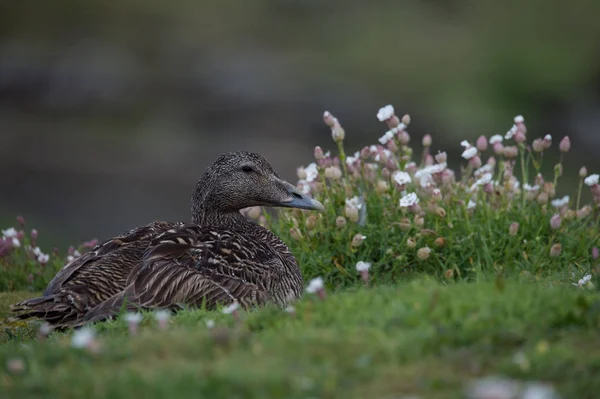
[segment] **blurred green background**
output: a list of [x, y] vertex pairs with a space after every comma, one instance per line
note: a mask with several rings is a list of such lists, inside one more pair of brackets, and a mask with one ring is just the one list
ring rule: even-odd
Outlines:
[[525, 115], [530, 138], [552, 133], [556, 144], [564, 134], [570, 136], [574, 147], [567, 160], [566, 176], [575, 185], [578, 167], [585, 163], [592, 173], [600, 171], [600, 39], [600, 1], [518, 0], [337, 1], [309, 0], [153, 1], [52, 0], [0, 2], [0, 221], [3, 227], [12, 225], [17, 213], [41, 230], [41, 241], [47, 245], [63, 245], [94, 237], [105, 238], [156, 219], [189, 221], [189, 199], [196, 180], [207, 165], [224, 151], [243, 149], [264, 153], [281, 176], [295, 183], [295, 167], [310, 162], [313, 146], [334, 147], [321, 116], [326, 108], [338, 117], [347, 130], [349, 153], [374, 142], [386, 129], [375, 117], [379, 107], [392, 102], [399, 114], [410, 113], [414, 119], [410, 131], [416, 143], [425, 132], [434, 135], [434, 150], [446, 150], [458, 161], [461, 140], [507, 132], [516, 113]]

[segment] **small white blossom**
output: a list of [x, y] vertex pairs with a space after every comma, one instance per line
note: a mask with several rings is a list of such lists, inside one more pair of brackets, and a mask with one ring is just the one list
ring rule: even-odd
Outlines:
[[42, 264], [46, 264], [49, 260], [50, 256], [48, 254], [44, 254], [42, 253], [37, 256], [38, 263], [39, 261]]
[[311, 182], [317, 179], [318, 177], [318, 168], [316, 163], [310, 163], [305, 169], [306, 177], [307, 175], [306, 180], [307, 182]]
[[524, 117], [522, 115], [518, 115], [514, 117], [514, 122], [515, 124], [524, 123]]
[[469, 200], [468, 204], [467, 205], [467, 209], [471, 209], [475, 208], [477, 204], [473, 200]]
[[154, 311], [154, 316], [156, 320], [160, 322], [164, 322], [168, 320], [171, 316], [171, 312], [167, 310], [163, 309], [162, 309], [155, 312]]
[[387, 149], [383, 149], [381, 152], [377, 153], [376, 158], [375, 156], [375, 161], [379, 162], [381, 158], [381, 153], [384, 153], [388, 158], [392, 155], [391, 151]]
[[463, 147], [467, 148], [471, 147], [471, 144], [466, 140], [462, 140], [464, 141], [461, 141], [460, 145]]
[[69, 263], [73, 261], [74, 261], [75, 258], [71, 255], [67, 256], [67, 262]]
[[447, 165], [444, 161], [444, 163], [441, 163], [428, 166], [415, 172], [415, 179], [421, 179], [423, 176], [428, 175], [432, 175], [443, 172], [446, 169]]
[[492, 172], [494, 168], [490, 165], [489, 164], [485, 164], [474, 172], [475, 175], [479, 175], [483, 174], [490, 173]]
[[433, 179], [431, 175], [430, 174], [426, 174], [420, 177], [419, 183], [421, 187], [426, 188], [434, 184]]
[[531, 192], [537, 191], [541, 188], [539, 187], [541, 186], [537, 185], [532, 186], [526, 183], [523, 186], [524, 190]]
[[418, 198], [416, 193], [409, 193], [400, 199], [399, 206], [402, 207], [408, 207], [413, 206], [419, 203], [419, 198]]
[[476, 156], [478, 151], [476, 147], [470, 147], [465, 150], [464, 151], [461, 156], [465, 159], [469, 160], [470, 159]]
[[6, 238], [12, 238], [17, 237], [18, 233], [16, 229], [12, 227], [9, 228], [5, 230], [2, 230], [3, 237]]
[[81, 254], [78, 250], [74, 250], [73, 255], [76, 259], [77, 258], [81, 256]]
[[574, 282], [573, 285], [576, 286], [581, 287], [583, 286], [588, 282], [591, 280], [592, 276], [591, 274], [587, 274], [575, 284]]
[[20, 247], [21, 245], [19, 239], [17, 237], [13, 237], [12, 240], [12, 246], [15, 247]]
[[322, 278], [321, 277], [317, 277], [317, 278], [312, 279], [306, 289], [307, 293], [315, 293], [323, 289], [324, 287], [324, 282]]
[[380, 108], [377, 114], [377, 116], [378, 120], [382, 122], [390, 118], [394, 115], [394, 107], [391, 105], [387, 105], [381, 108]]
[[207, 320], [206, 320], [205, 324], [207, 328], [212, 329], [215, 325], [215, 324], [214, 320], [210, 319], [209, 319]]
[[591, 174], [593, 175], [589, 175], [584, 181], [585, 184], [589, 186], [593, 186], [599, 183], [600, 175], [598, 174]]
[[491, 182], [493, 177], [491, 173], [486, 173], [479, 179], [478, 179], [476, 183], [479, 185], [485, 185]]
[[371, 263], [366, 262], [362, 261], [358, 261], [356, 265], [356, 269], [358, 272], [367, 271], [370, 269], [371, 265]]
[[544, 136], [544, 140], [547, 141], [552, 141], [552, 136], [549, 134], [548, 134]]
[[285, 312], [293, 314], [294, 312], [295, 314], [295, 307], [291, 305], [287, 305], [289, 306], [286, 306], [284, 310], [285, 310]]
[[359, 152], [355, 152], [353, 156], [348, 156], [346, 159], [346, 164], [350, 165], [354, 163], [360, 159], [360, 154]]
[[236, 300], [229, 305], [223, 308], [222, 312], [225, 314], [231, 314], [238, 310], [240, 306], [238, 302]]
[[395, 171], [393, 175], [394, 181], [399, 185], [404, 185], [410, 183], [411, 183], [412, 180], [409, 174], [405, 172], [401, 171]]
[[515, 135], [518, 129], [516, 125], [513, 125], [510, 130], [508, 130], [505, 136], [505, 139], [509, 140], [510, 139]]
[[95, 336], [95, 331], [88, 327], [84, 327], [76, 331], [75, 331], [72, 337], [72, 346], [76, 348], [83, 348], [87, 347], [93, 343]]
[[394, 136], [394, 133], [390, 130], [389, 130], [382, 136], [377, 140], [383, 145], [387, 144], [390, 140], [392, 140]]
[[489, 140], [489, 142], [492, 146], [493, 145], [497, 143], [502, 143], [503, 141], [503, 137], [500, 135], [493, 135]]
[[567, 195], [560, 199], [555, 199], [551, 201], [552, 206], [556, 208], [560, 208], [564, 206], [568, 205], [568, 204], [570, 200], [570, 196]]
[[139, 324], [142, 320], [142, 316], [140, 313], [134, 312], [130, 312], [125, 315], [124, 319], [129, 323], [135, 324]]
[[36, 247], [32, 249], [32, 253], [37, 257], [38, 257], [42, 254], [43, 254], [40, 248], [38, 247]]
[[361, 209], [363, 204], [361, 199], [357, 196], [354, 197], [347, 199], [346, 197], [345, 204], [348, 207], [353, 207], [357, 209]]

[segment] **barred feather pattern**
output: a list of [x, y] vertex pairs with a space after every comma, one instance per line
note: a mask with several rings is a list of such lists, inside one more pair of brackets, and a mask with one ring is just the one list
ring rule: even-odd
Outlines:
[[201, 226], [191, 224], [160, 234], [148, 249], [140, 266], [133, 270], [124, 290], [85, 315], [82, 322], [99, 321], [112, 317], [122, 309], [154, 309], [159, 308], [178, 309], [184, 307], [202, 307], [210, 309], [236, 301], [246, 308], [272, 302], [282, 306], [300, 297], [303, 283], [299, 267], [286, 245], [269, 231], [257, 225], [251, 225], [254, 234], [248, 234], [247, 227], [244, 234], [227, 229]]

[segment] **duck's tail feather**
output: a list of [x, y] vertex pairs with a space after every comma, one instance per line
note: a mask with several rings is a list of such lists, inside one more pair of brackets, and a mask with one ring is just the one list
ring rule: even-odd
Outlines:
[[31, 318], [38, 318], [43, 320], [52, 325], [60, 324], [72, 320], [77, 319], [81, 314], [76, 307], [67, 301], [63, 294], [38, 297], [28, 299], [10, 306], [11, 312], [15, 314], [7, 319], [8, 322], [14, 322]]

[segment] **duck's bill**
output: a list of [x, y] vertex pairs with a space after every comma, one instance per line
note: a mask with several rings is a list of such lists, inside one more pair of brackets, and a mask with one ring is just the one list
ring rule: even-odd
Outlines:
[[322, 203], [302, 193], [294, 186], [289, 183], [285, 182], [286, 189], [290, 195], [290, 199], [281, 202], [277, 204], [278, 206], [285, 207], [302, 209], [311, 210], [324, 211], [324, 207]]

